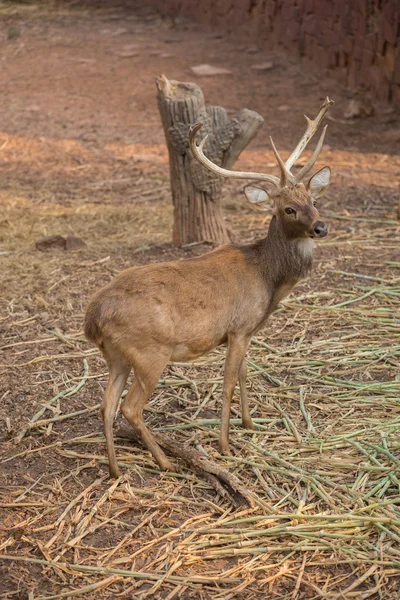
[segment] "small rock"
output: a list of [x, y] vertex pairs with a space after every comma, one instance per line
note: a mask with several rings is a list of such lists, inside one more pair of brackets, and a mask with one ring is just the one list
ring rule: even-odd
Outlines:
[[374, 109], [370, 101], [366, 98], [352, 98], [349, 102], [345, 110], [343, 115], [345, 119], [361, 118], [365, 118], [374, 115]]
[[275, 65], [271, 62], [267, 62], [265, 63], [252, 65], [251, 67], [253, 70], [260, 71], [264, 71], [271, 70], [274, 66]]
[[122, 50], [125, 51], [135, 51], [139, 50], [142, 46], [140, 44], [136, 43], [132, 43], [130, 44], [124, 45]]
[[64, 237], [60, 235], [50, 235], [52, 236], [47, 236], [35, 241], [36, 248], [40, 251], [46, 251], [52, 249], [52, 248], [65, 249], [66, 241]]
[[50, 235], [52, 236], [47, 236], [36, 241], [35, 244], [36, 248], [41, 251], [46, 251], [51, 249], [56, 248], [69, 251], [77, 250], [87, 245], [81, 238], [69, 234], [66, 238], [60, 235]]
[[166, 53], [162, 53], [160, 56], [160, 58], [164, 58], [165, 59], [167, 58], [171, 58], [175, 56], [174, 54]]
[[132, 43], [132, 44], [125, 45], [122, 49], [118, 54], [121, 58], [129, 58], [137, 56], [141, 47], [140, 45], [136, 43]]
[[124, 28], [111, 29], [107, 28], [105, 29], [100, 30], [100, 33], [103, 35], [108, 35], [117, 36], [123, 34], [128, 33], [128, 30]]
[[118, 56], [122, 58], [131, 58], [136, 56], [140, 53], [138, 51], [130, 50], [132, 51], [127, 50], [119, 53]]
[[74, 59], [77, 62], [84, 64], [92, 64], [96, 62], [96, 60], [92, 58], [79, 57]]
[[232, 71], [221, 67], [217, 67], [212, 65], [206, 64], [199, 65], [190, 67], [190, 69], [195, 75], [202, 76], [231, 75]]
[[74, 251], [86, 246], [86, 243], [80, 238], [76, 236], [70, 235], [68, 235], [65, 240], [65, 250], [68, 251]]
[[115, 36], [121, 35], [129, 32], [128, 31], [128, 30], [124, 28], [118, 28], [112, 32], [112, 35]]
[[382, 108], [380, 112], [384, 115], [391, 115], [395, 113], [395, 110], [393, 106], [387, 106], [389, 107]]
[[277, 107], [277, 111], [278, 110], [283, 112], [286, 111], [290, 109], [290, 106], [288, 105], [281, 105]]
[[87, 132], [81, 136], [81, 138], [83, 141], [92, 142], [96, 142], [97, 140], [97, 135], [93, 132]]

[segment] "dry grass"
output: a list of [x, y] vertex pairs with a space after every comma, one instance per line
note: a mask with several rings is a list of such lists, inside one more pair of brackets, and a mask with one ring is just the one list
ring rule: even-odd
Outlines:
[[[180, 444], [194, 445], [222, 467], [233, 471], [250, 493], [255, 507], [238, 509], [217, 495], [206, 481], [177, 463], [177, 473], [160, 474], [150, 454], [125, 439], [124, 431], [117, 433], [118, 462], [125, 474], [115, 482], [107, 481], [105, 445], [99, 422], [92, 429], [85, 420], [99, 409], [91, 400], [105, 384], [106, 374], [98, 353], [85, 342], [80, 329], [49, 327], [37, 332], [41, 312], [30, 316], [18, 312], [19, 300], [6, 302], [13, 324], [2, 348], [5, 353], [4, 372], [51, 379], [54, 393], [47, 392], [19, 430], [9, 423], [10, 435], [22, 444], [10, 443], [1, 467], [24, 465], [27, 471], [39, 460], [51, 468], [29, 477], [29, 484], [3, 485], [1, 505], [7, 526], [1, 545], [1, 558], [17, 567], [34, 564], [50, 592], [35, 592], [35, 598], [46, 599], [90, 595], [150, 597], [251, 598], [270, 590], [282, 598], [386, 598], [397, 589], [400, 559], [399, 463], [399, 336], [400, 262], [393, 260], [398, 244], [393, 241], [397, 223], [387, 215], [349, 216], [344, 213], [336, 216], [333, 235], [323, 246], [315, 279], [285, 303], [268, 328], [254, 339], [248, 356], [250, 395], [256, 432], [243, 431], [235, 407], [231, 433], [233, 456], [221, 457], [216, 450], [224, 357], [223, 348], [195, 364], [172, 364], [148, 406], [148, 420], [159, 433], [171, 436]], [[84, 263], [81, 251], [73, 255], [19, 256], [33, 288], [37, 260], [45, 260], [48, 286], [43, 299], [53, 298], [51, 311], [73, 291], [74, 279], [93, 281], [110, 261], [103, 258]], [[366, 269], [344, 270], [343, 255], [349, 264], [358, 262], [361, 252]], [[102, 236], [87, 225], [86, 234], [92, 240], [91, 253]], [[54, 264], [68, 268], [71, 283], [64, 283]], [[252, 212], [231, 217], [244, 227]], [[158, 204], [158, 215], [170, 211], [167, 201]], [[16, 258], [8, 257], [15, 286]], [[146, 260], [146, 250], [137, 254]], [[54, 456], [60, 467], [54, 470]]]

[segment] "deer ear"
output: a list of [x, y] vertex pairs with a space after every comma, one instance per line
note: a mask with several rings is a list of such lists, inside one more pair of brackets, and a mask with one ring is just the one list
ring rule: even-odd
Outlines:
[[270, 210], [274, 206], [274, 201], [271, 195], [265, 190], [252, 184], [250, 184], [245, 186], [243, 190], [247, 200], [256, 208], [260, 210]]
[[309, 181], [306, 188], [310, 193], [313, 198], [318, 198], [322, 196], [328, 188], [330, 184], [331, 169], [329, 167], [325, 166], [316, 173]]

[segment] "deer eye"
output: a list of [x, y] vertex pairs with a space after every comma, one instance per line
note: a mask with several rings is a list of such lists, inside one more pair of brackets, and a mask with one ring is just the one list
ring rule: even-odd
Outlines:
[[313, 206], [316, 207], [317, 206], [317, 202], [315, 201], [313, 201]]
[[288, 214], [296, 214], [296, 211], [293, 209], [289, 207], [285, 208], [285, 213]]

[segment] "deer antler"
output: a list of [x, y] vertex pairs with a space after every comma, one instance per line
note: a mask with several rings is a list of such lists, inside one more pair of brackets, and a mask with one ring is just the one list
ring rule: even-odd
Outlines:
[[203, 148], [207, 140], [208, 136], [207, 134], [197, 147], [196, 138], [197, 132], [201, 129], [202, 125], [201, 123], [197, 123], [191, 128], [189, 137], [191, 150], [196, 159], [206, 168], [223, 177], [229, 178], [248, 179], [254, 179], [268, 181], [272, 183], [277, 187], [280, 187], [280, 179], [276, 176], [251, 172], [242, 172], [225, 169], [219, 166], [214, 163], [204, 155]]
[[295, 178], [295, 182], [296, 184], [302, 181], [306, 175], [307, 175], [314, 165], [321, 149], [323, 144], [324, 139], [327, 127], [327, 125], [325, 125], [317, 145], [312, 155], [309, 160], [303, 168], [298, 173]]
[[[307, 128], [301, 139], [295, 149], [285, 163], [285, 167], [290, 171], [291, 168], [298, 159], [317, 130], [325, 114], [334, 103], [334, 102], [327, 97], [324, 101], [316, 118], [312, 120], [305, 116], [307, 123]], [[299, 175], [304, 171], [302, 177], [311, 170], [312, 167], [315, 162], [321, 147], [322, 147], [322, 143], [317, 145], [318, 151], [317, 153], [314, 152], [310, 160], [306, 165], [307, 169], [306, 171], [304, 167], [296, 177], [296, 183], [300, 182]], [[325, 134], [326, 126], [322, 135], [322, 139]]]
[[327, 97], [321, 107], [317, 116], [313, 121], [306, 116], [307, 124], [307, 128], [301, 139], [294, 150], [285, 163], [282, 160], [271, 137], [270, 139], [273, 151], [280, 168], [280, 179], [272, 175], [249, 172], [230, 171], [219, 166], [214, 163], [204, 155], [203, 149], [209, 135], [206, 135], [197, 147], [196, 138], [197, 133], [202, 127], [201, 123], [195, 124], [190, 130], [190, 146], [194, 156], [203, 166], [217, 174], [227, 178], [250, 179], [256, 179], [260, 181], [269, 181], [279, 188], [285, 187], [289, 183], [293, 186], [301, 182], [303, 178], [307, 175], [314, 165], [321, 149], [324, 139], [327, 126], [325, 126], [318, 143], [310, 159], [295, 177], [291, 172], [291, 168], [302, 153], [310, 140], [316, 132], [325, 114], [334, 102]]
[[285, 186], [288, 181], [295, 186], [295, 179], [293, 175], [292, 175], [290, 171], [283, 162], [277, 150], [273, 141], [272, 137], [270, 137], [270, 141], [272, 146], [273, 151], [281, 171], [280, 184], [281, 189]]

